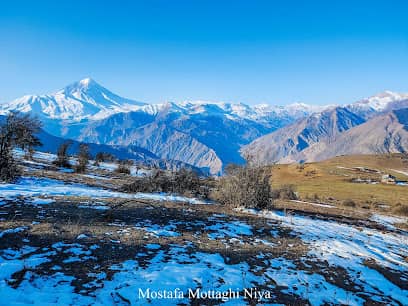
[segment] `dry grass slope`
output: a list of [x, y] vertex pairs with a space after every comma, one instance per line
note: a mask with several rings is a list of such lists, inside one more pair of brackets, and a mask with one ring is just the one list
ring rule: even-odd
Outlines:
[[379, 183], [375, 184], [366, 182], [362, 183], [351, 182], [352, 180], [373, 181], [379, 181], [382, 174], [390, 174], [396, 177], [397, 180], [408, 181], [408, 159], [400, 154], [394, 154], [390, 155], [367, 155], [345, 156], [336, 157], [323, 162], [309, 163], [304, 164], [276, 165], [272, 166], [272, 183], [275, 188], [282, 185], [289, 184], [295, 185], [301, 199], [306, 200], [315, 200], [338, 205], [349, 203], [351, 199], [358, 207], [366, 208], [391, 210], [402, 204], [408, 203], [408, 186], [392, 185]]

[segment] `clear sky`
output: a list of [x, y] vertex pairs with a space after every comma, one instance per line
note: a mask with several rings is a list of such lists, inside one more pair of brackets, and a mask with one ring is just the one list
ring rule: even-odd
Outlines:
[[87, 1], [13, 1], [0, 2], [0, 101], [5, 102], [26, 94], [39, 94], [53, 92], [76, 80], [91, 77], [109, 89], [123, 96], [151, 103], [196, 99], [256, 103], [286, 104], [298, 101], [317, 104], [346, 103], [386, 90], [408, 92], [408, 0], [308, 1], [205, 0]]

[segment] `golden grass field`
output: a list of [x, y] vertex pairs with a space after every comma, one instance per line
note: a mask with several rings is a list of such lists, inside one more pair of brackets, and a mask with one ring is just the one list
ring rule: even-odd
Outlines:
[[[400, 204], [408, 204], [408, 186], [391, 185], [380, 183], [375, 184], [350, 182], [353, 179], [367, 180], [368, 179], [380, 181], [382, 174], [390, 174], [402, 181], [408, 181], [408, 158], [400, 154], [390, 154], [388, 155], [367, 155], [345, 156], [336, 157], [325, 161], [319, 162], [301, 164], [277, 165], [272, 166], [272, 186], [277, 187], [287, 184], [294, 185], [299, 196], [303, 200], [317, 200], [337, 204], [341, 204], [348, 200], [354, 201], [357, 206], [368, 208], [383, 208], [389, 205], [389, 209], [393, 209]], [[361, 167], [366, 169], [357, 169]]]

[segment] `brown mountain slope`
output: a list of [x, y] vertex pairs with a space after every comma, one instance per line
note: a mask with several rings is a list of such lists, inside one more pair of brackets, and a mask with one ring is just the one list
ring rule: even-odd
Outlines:
[[363, 123], [364, 119], [344, 108], [337, 107], [320, 113], [317, 113], [267, 135], [259, 138], [241, 149], [242, 155], [253, 156], [257, 162], [264, 164], [268, 164], [276, 162], [280, 162], [288, 157], [290, 161], [301, 152], [317, 143], [327, 139], [333, 139], [343, 132], [348, 130], [353, 127]]
[[299, 153], [285, 158], [281, 160], [282, 164], [301, 160], [310, 161], [315, 161], [324, 160], [336, 156], [343, 155], [366, 154], [401, 153], [408, 153], [408, 109], [401, 109], [379, 116], [375, 117], [367, 122], [342, 133], [333, 139], [327, 139], [313, 145]]

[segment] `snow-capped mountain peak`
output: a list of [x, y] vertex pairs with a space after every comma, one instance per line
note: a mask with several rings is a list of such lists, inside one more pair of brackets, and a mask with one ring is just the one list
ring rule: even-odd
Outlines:
[[379, 113], [395, 110], [408, 107], [408, 94], [404, 93], [397, 93], [390, 91], [385, 91], [380, 93], [358, 101], [351, 104], [345, 106], [346, 108], [364, 118], [368, 119], [374, 116]]
[[107, 91], [107, 89], [97, 83], [97, 82], [90, 78], [86, 78], [79, 81], [75, 82], [72, 83], [58, 91], [58, 93], [73, 94], [78, 92], [89, 93], [101, 91]]
[[0, 106], [0, 113], [5, 113], [11, 110], [15, 110], [23, 112], [31, 112], [42, 117], [53, 119], [57, 119], [77, 121], [84, 119], [101, 119], [109, 116], [115, 113], [136, 110], [146, 104], [121, 97], [113, 93], [90, 78], [85, 79], [75, 82], [60, 90], [52, 94], [42, 95], [27, 95], [11, 102]]
[[382, 111], [386, 110], [390, 103], [391, 103], [408, 99], [408, 94], [400, 93], [396, 93], [388, 90], [372, 96], [361, 100], [353, 104], [361, 106], [366, 106], [371, 108], [378, 112], [378, 111]]
[[91, 84], [96, 83], [93, 79], [88, 77], [89, 78], [86, 78], [80, 81], [80, 84], [87, 87], [88, 86]]

